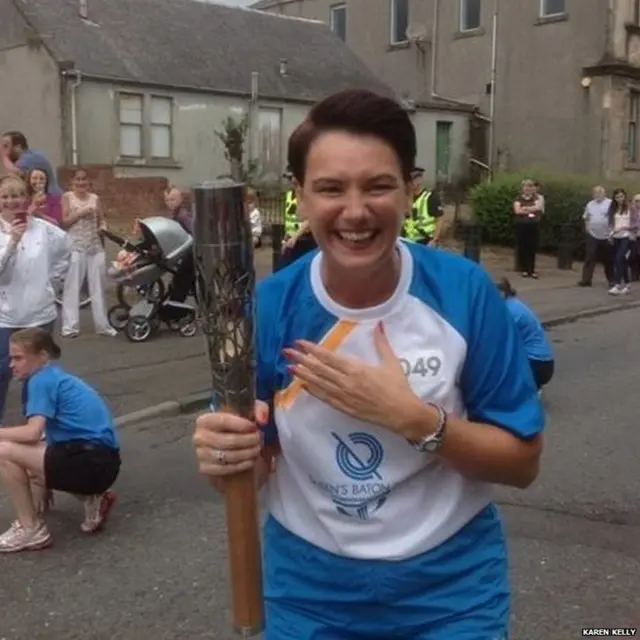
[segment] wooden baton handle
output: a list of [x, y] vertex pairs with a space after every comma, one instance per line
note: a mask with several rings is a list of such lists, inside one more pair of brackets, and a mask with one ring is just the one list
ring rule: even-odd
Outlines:
[[232, 605], [234, 627], [242, 637], [250, 638], [263, 630], [263, 598], [261, 560], [261, 546], [259, 530], [259, 511], [256, 487], [255, 472], [252, 470], [228, 477], [226, 481], [225, 494]]
[[264, 625], [261, 543], [260, 536], [259, 509], [255, 470], [250, 470], [229, 476], [225, 481], [226, 516], [233, 624], [236, 631], [242, 638], [250, 638], [262, 632]]

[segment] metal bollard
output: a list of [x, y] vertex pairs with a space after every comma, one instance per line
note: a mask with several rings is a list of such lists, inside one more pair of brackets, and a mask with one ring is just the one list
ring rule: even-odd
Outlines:
[[271, 227], [272, 257], [272, 271], [275, 272], [282, 255], [282, 246], [284, 238], [285, 228], [283, 223], [274, 223]]
[[474, 221], [467, 221], [464, 226], [464, 246], [463, 253], [464, 257], [477, 263], [480, 263], [481, 259], [482, 228], [480, 224]]
[[574, 238], [573, 225], [566, 223], [559, 228], [559, 235], [557, 261], [557, 268], [560, 270], [571, 270], [573, 265]]

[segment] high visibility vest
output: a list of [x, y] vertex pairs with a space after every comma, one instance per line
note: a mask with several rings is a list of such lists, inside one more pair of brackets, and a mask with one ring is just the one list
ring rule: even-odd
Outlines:
[[288, 237], [294, 236], [300, 228], [301, 222], [297, 214], [297, 201], [293, 190], [289, 190], [285, 196], [285, 207], [284, 216], [285, 236]]
[[405, 220], [403, 227], [403, 236], [412, 241], [417, 241], [425, 238], [429, 238], [435, 234], [436, 228], [437, 220], [429, 214], [429, 200], [431, 196], [431, 192], [424, 190], [420, 194], [414, 201], [411, 214]]

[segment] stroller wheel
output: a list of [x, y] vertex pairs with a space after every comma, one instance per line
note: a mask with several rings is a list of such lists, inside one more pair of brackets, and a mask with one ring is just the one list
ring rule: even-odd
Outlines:
[[125, 328], [125, 334], [128, 339], [133, 342], [142, 342], [148, 339], [152, 333], [153, 329], [152, 325], [148, 318], [141, 316], [130, 316]]
[[191, 321], [184, 324], [180, 327], [179, 331], [182, 337], [193, 337], [197, 332], [197, 325], [195, 321]]
[[122, 331], [126, 328], [129, 318], [129, 308], [127, 305], [119, 304], [111, 307], [107, 314], [108, 321], [112, 328], [118, 331]]

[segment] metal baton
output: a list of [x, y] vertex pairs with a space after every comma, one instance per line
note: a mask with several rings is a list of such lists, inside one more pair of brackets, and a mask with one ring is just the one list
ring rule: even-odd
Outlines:
[[[194, 259], [196, 270], [199, 314], [206, 341], [212, 376], [213, 405], [220, 411], [227, 411], [254, 420], [255, 391], [254, 314], [255, 270], [253, 260], [253, 238], [244, 200], [244, 185], [225, 178], [197, 186], [193, 188], [194, 230]], [[249, 471], [231, 476], [226, 481], [225, 496], [233, 619], [235, 630], [244, 638], [250, 638], [263, 630], [263, 603], [258, 501], [254, 471]]]

